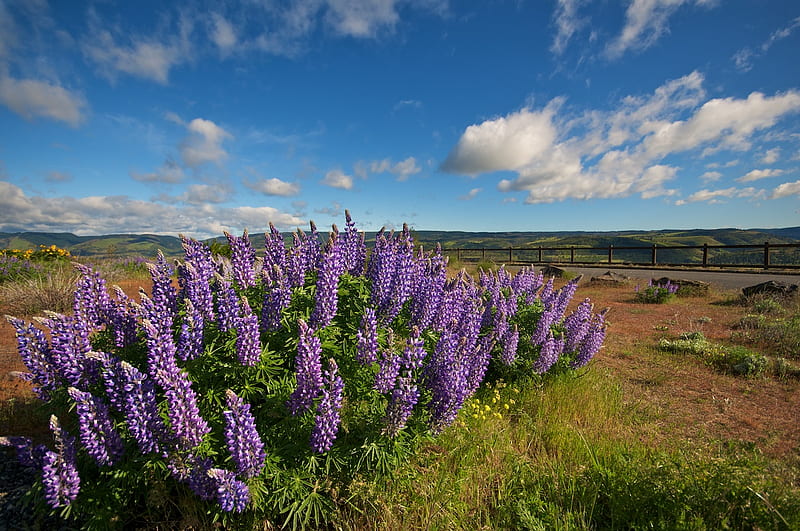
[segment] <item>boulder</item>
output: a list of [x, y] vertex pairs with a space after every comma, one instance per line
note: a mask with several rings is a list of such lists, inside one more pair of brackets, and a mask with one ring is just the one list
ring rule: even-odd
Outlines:
[[742, 292], [745, 297], [749, 297], [762, 294], [769, 295], [775, 295], [785, 297], [791, 296], [797, 292], [798, 288], [798, 284], [792, 284], [785, 282], [771, 280], [759, 284], [743, 288]]
[[566, 271], [560, 268], [556, 267], [552, 265], [548, 265], [543, 267], [540, 271], [545, 278], [553, 277], [557, 278], [561, 278], [566, 275]]
[[608, 271], [603, 274], [595, 277], [591, 277], [591, 282], [604, 285], [625, 285], [630, 281], [630, 277], [612, 271]]

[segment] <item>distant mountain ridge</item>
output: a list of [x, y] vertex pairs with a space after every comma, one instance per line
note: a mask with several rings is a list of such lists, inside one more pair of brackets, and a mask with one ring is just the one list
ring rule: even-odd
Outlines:
[[[412, 230], [415, 241], [428, 249], [440, 242], [443, 248], [494, 248], [550, 246], [605, 247], [612, 245], [616, 247], [635, 246], [721, 245], [761, 245], [767, 241], [774, 244], [800, 242], [800, 226], [774, 229], [714, 229], [630, 231], [605, 231], [601, 232], [579, 231], [539, 232], [477, 232], [455, 231]], [[80, 236], [70, 233], [28, 232], [10, 233], [0, 232], [0, 248], [34, 249], [41, 245], [55, 245], [68, 250], [75, 256], [107, 256], [111, 257], [154, 256], [159, 249], [169, 256], [177, 256], [183, 253], [179, 237], [147, 234], [116, 234], [97, 236]], [[263, 248], [263, 233], [249, 235], [257, 251]], [[367, 232], [366, 237], [368, 245], [374, 240], [375, 232]], [[283, 233], [286, 240], [291, 243], [291, 233]], [[327, 239], [327, 233], [322, 233], [323, 237]]]

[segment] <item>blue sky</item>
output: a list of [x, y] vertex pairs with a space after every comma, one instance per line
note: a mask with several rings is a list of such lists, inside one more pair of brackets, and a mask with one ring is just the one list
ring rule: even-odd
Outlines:
[[0, 231], [66, 231], [78, 234], [133, 233], [185, 234], [196, 237], [219, 236], [223, 230], [262, 232], [270, 221], [283, 230], [342, 222], [347, 207], [363, 230], [408, 223], [416, 229], [487, 231], [618, 230], [671, 228], [776, 227], [800, 225], [800, 4], [795, 0], [567, 0], [455, 2], [444, 0], [320, 0], [216, 2], [163, 2], [0, 0]]

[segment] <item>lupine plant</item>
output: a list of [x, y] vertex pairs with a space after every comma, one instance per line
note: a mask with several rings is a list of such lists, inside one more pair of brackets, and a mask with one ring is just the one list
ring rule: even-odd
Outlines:
[[637, 302], [657, 304], [661, 304], [669, 301], [674, 298], [680, 287], [678, 284], [675, 284], [668, 280], [663, 283], [654, 283], [651, 278], [647, 286], [640, 290], [638, 283], [634, 289], [636, 294], [635, 299]]
[[[73, 315], [52, 314], [37, 325], [9, 317], [17, 333], [18, 349], [29, 372], [22, 375], [56, 415], [52, 423], [56, 446], [52, 449], [18, 436], [1, 439], [16, 448], [22, 463], [40, 470], [41, 482], [34, 490], [42, 504], [101, 526], [113, 521], [124, 527], [147, 523], [146, 517], [179, 520], [184, 512], [204, 514], [224, 525], [267, 520], [289, 526], [324, 525], [337, 494], [355, 477], [389, 473], [423, 441], [447, 429], [481, 385], [535, 377], [553, 370], [570, 370], [585, 366], [601, 347], [605, 334], [604, 313], [595, 314], [588, 299], [567, 311], [578, 284], [577, 278], [559, 289], [529, 268], [512, 275], [503, 268], [472, 278], [463, 271], [449, 279], [441, 250], [416, 248], [409, 230], [378, 232], [370, 253], [348, 212], [343, 233], [334, 226], [324, 245], [312, 222], [310, 234], [297, 230], [288, 248], [275, 226], [266, 234], [264, 257], [256, 257], [246, 231], [242, 237], [227, 234], [231, 258], [214, 257], [205, 244], [182, 236], [185, 258], [173, 266], [160, 254], [149, 267], [153, 287], [134, 301], [117, 288], [109, 290], [99, 274], [81, 265]], [[154, 491], [176, 500], [155, 516], [148, 495]]]

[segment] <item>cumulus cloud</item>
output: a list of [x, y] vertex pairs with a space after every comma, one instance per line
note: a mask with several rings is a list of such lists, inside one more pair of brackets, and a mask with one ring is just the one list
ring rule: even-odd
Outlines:
[[245, 179], [243, 184], [252, 190], [270, 196], [280, 196], [287, 197], [297, 195], [300, 191], [300, 185], [295, 182], [288, 182], [276, 178], [262, 179], [252, 181]]
[[354, 166], [354, 173], [359, 177], [363, 179], [367, 179], [370, 173], [375, 174], [389, 173], [395, 176], [398, 181], [405, 181], [411, 176], [421, 172], [421, 168], [418, 166], [417, 161], [414, 157], [409, 157], [401, 161], [395, 163], [391, 159], [387, 158], [380, 160], [375, 160], [370, 162], [358, 161]]
[[717, 181], [722, 178], [722, 173], [715, 171], [709, 171], [704, 173], [699, 177], [702, 182], [707, 183]]
[[252, 234], [267, 230], [270, 220], [281, 230], [290, 230], [304, 223], [302, 219], [267, 206], [247, 206], [227, 208], [212, 204], [176, 206], [132, 199], [126, 196], [50, 197], [28, 196], [17, 185], [0, 180], [0, 231], [25, 231], [70, 232], [80, 235], [92, 235], [116, 233], [149, 233], [174, 235], [181, 233], [200, 238], [207, 238], [221, 235], [223, 231], [240, 232], [247, 227]]
[[324, 178], [321, 182], [323, 184], [335, 188], [350, 190], [353, 186], [353, 178], [347, 175], [339, 169], [335, 169], [327, 172]]
[[222, 141], [233, 138], [231, 134], [211, 121], [200, 118], [194, 118], [187, 126], [190, 135], [181, 143], [180, 150], [183, 161], [186, 165], [193, 168], [209, 162], [220, 163], [227, 157], [227, 153], [222, 147]]
[[740, 177], [734, 180], [738, 182], [749, 182], [771, 177], [779, 176], [783, 174], [785, 170], [777, 169], [755, 169]]
[[86, 102], [82, 96], [66, 89], [59, 85], [32, 79], [15, 79], [3, 74], [0, 78], [0, 102], [14, 112], [27, 119], [32, 119], [40, 117], [64, 122], [73, 127], [77, 127], [85, 119], [84, 112]]
[[625, 14], [625, 23], [620, 35], [607, 46], [606, 53], [609, 58], [615, 59], [620, 57], [630, 49], [642, 50], [652, 46], [663, 35], [669, 31], [668, 21], [678, 8], [685, 4], [700, 6], [712, 6], [716, 0], [631, 0]]
[[784, 183], [775, 188], [771, 194], [770, 198], [775, 199], [796, 195], [800, 196], [800, 180], [797, 181]]
[[[503, 192], [528, 191], [527, 203], [551, 202], [572, 198], [582, 199], [620, 197], [638, 193], [645, 198], [676, 194], [677, 190], [667, 187], [667, 183], [675, 178], [679, 169], [675, 164], [664, 164], [664, 158], [695, 150], [701, 156], [724, 150], [750, 149], [754, 133], [769, 131], [779, 120], [792, 113], [800, 112], [800, 93], [791, 91], [770, 96], [755, 92], [744, 99], [719, 98], [706, 101], [702, 75], [694, 72], [679, 79], [669, 81], [647, 96], [630, 96], [622, 99], [617, 108], [609, 111], [590, 110], [574, 117], [564, 112], [564, 100], [556, 98], [541, 109], [527, 108], [468, 127], [440, 167], [443, 171], [471, 176], [500, 171], [514, 172], [517, 177], [500, 179], [496, 188]], [[717, 177], [716, 173], [706, 173], [705, 178]]]

